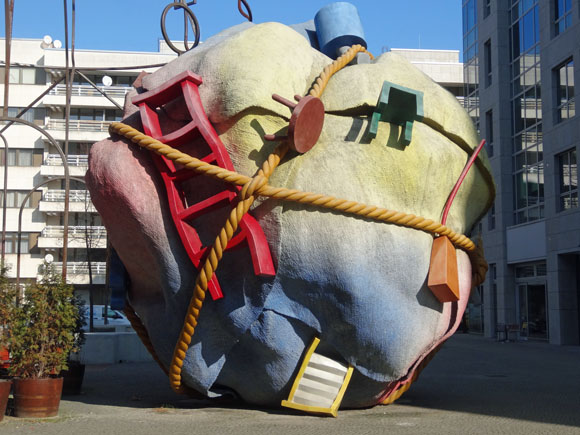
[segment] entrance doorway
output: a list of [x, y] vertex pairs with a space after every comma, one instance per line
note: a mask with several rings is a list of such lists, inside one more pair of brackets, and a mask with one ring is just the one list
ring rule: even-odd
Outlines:
[[517, 294], [518, 300], [518, 315], [520, 326], [520, 336], [538, 339], [548, 339], [547, 318], [547, 312], [546, 287], [545, 283], [527, 283], [518, 285], [518, 290]]

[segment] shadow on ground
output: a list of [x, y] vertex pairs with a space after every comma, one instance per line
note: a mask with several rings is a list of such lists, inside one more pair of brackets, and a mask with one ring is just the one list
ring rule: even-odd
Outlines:
[[545, 423], [580, 427], [580, 346], [556, 346], [538, 342], [498, 342], [476, 336], [457, 334], [448, 342], [425, 370], [418, 381], [397, 403], [416, 407], [437, 409]]
[[[413, 386], [395, 405], [383, 408], [381, 414], [394, 415], [401, 410], [401, 406], [427, 410], [439, 410], [534, 422], [580, 427], [580, 347], [566, 347], [549, 345], [544, 343], [518, 342], [501, 343], [477, 336], [459, 334], [450, 339]], [[134, 408], [173, 409], [177, 410], [222, 408], [249, 409], [268, 414], [293, 414], [284, 410], [252, 408], [239, 403], [229, 404], [192, 399], [172, 392], [165, 374], [153, 363], [108, 365], [87, 367], [83, 392], [80, 396], [64, 396], [63, 400], [94, 405]]]

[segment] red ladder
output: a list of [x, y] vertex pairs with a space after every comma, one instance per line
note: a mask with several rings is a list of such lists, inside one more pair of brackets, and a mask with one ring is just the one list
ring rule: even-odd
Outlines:
[[[235, 170], [228, 153], [208, 119], [199, 96], [198, 86], [202, 84], [202, 78], [187, 70], [159, 87], [134, 97], [132, 103], [139, 106], [142, 123], [146, 134], [174, 148], [190, 143], [201, 135], [209, 150], [200, 150], [205, 156], [199, 160], [233, 171]], [[204, 214], [226, 207], [231, 209], [241, 187], [224, 186], [224, 190], [192, 205], [188, 206], [184, 191], [180, 183], [200, 175], [188, 169], [177, 169], [173, 161], [155, 154], [154, 160], [166, 187], [171, 215], [187, 253], [194, 266], [198, 268], [208, 248], [203, 246], [198, 234], [191, 221]], [[275, 271], [266, 238], [258, 222], [247, 213], [240, 222], [239, 231], [228, 244], [227, 250], [234, 248], [243, 242], [247, 242], [252, 259], [255, 274], [259, 276], [275, 276]], [[183, 96], [191, 119], [186, 125], [170, 133], [163, 135], [156, 109]], [[208, 285], [209, 292], [214, 300], [224, 297], [215, 273]]]

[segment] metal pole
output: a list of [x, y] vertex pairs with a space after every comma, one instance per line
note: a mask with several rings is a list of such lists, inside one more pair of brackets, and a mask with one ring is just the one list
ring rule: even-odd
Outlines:
[[2, 216], [3, 220], [2, 224], [1, 255], [1, 267], [5, 267], [5, 254], [6, 232], [7, 201], [7, 194], [8, 172], [8, 163], [7, 165], [9, 147], [8, 142], [5, 137], [1, 132], [0, 137], [4, 143], [4, 176], [3, 199]]
[[[69, 68], [69, 49], [68, 26], [68, 7], [67, 0], [64, 0], [64, 14], [65, 36], [66, 88], [65, 128], [65, 135], [64, 154], [68, 157], [70, 119], [70, 107], [72, 88], [72, 82], [74, 79], [74, 70], [71, 78], [71, 71]], [[62, 259], [63, 265], [62, 273], [63, 281], [66, 282], [68, 253], [68, 232], [69, 210], [69, 203], [70, 181], [68, 177], [65, 180], [65, 197], [63, 223], [64, 227], [63, 238]], [[74, 12], [74, 0], [73, 1], [73, 14]], [[74, 30], [74, 21], [73, 23], [73, 32]]]
[[13, 18], [14, 4], [14, 0], [4, 0], [5, 8], [5, 30], [6, 34], [5, 39], [5, 66], [4, 99], [4, 110], [3, 112], [4, 116], [8, 116], [9, 98], [10, 67], [11, 49], [12, 26]]

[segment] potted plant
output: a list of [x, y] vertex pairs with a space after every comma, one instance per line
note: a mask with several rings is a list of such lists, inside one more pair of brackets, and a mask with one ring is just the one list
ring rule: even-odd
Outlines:
[[6, 269], [2, 266], [0, 269], [0, 420], [1, 422], [5, 413], [12, 384], [11, 379], [6, 376], [7, 372], [7, 363], [9, 359], [8, 342], [10, 332], [11, 318], [11, 309], [14, 305], [16, 300], [16, 291], [13, 285], [8, 280], [6, 276]]
[[18, 417], [48, 417], [57, 415], [62, 391], [62, 377], [58, 377], [61, 371], [67, 368], [68, 355], [75, 350], [75, 338], [74, 333], [79, 317], [72, 286], [65, 284], [59, 274], [56, 273], [53, 266], [45, 262], [43, 266], [42, 278], [25, 289], [24, 298], [13, 309], [9, 341], [11, 360], [9, 372], [14, 378], [14, 415]]

